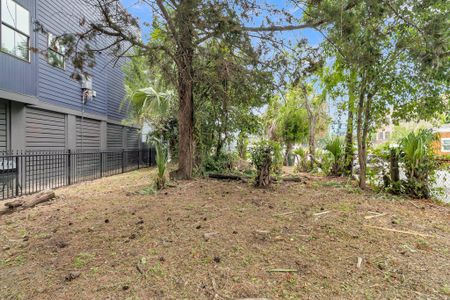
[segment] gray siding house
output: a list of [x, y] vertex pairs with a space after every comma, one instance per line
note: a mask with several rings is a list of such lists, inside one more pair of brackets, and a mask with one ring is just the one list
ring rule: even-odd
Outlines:
[[[141, 146], [138, 128], [121, 126], [127, 112], [120, 107], [124, 96], [123, 75], [120, 66], [113, 67], [112, 57], [106, 54], [96, 56], [96, 66], [89, 71], [92, 76], [83, 89], [79, 81], [72, 79], [73, 68], [70, 63], [64, 56], [64, 49], [55, 42], [55, 36], [79, 31], [81, 15], [94, 15], [93, 8], [88, 7], [83, 0], [0, 0], [0, 42], [1, 46], [0, 55], [0, 151], [15, 150], [64, 150], [135, 149]], [[83, 103], [83, 93], [87, 89], [90, 94], [89, 101]], [[35, 30], [36, 22], [46, 28], [45, 33]]]

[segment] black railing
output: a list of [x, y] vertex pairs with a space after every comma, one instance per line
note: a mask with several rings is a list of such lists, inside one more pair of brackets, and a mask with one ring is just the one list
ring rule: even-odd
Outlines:
[[73, 184], [76, 183], [114, 175], [138, 169], [155, 165], [155, 152], [153, 148], [148, 149], [132, 150], [88, 151], [22, 151], [0, 152], [0, 200], [7, 199]]

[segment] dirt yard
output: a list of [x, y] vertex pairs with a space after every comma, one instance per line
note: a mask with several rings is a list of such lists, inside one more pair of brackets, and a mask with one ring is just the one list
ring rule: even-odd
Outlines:
[[158, 195], [141, 194], [150, 181], [150, 170], [141, 170], [130, 173], [57, 190], [58, 198], [48, 204], [0, 218], [0, 299], [232, 299], [249, 298], [296, 299], [450, 299], [450, 207], [429, 202], [394, 199], [385, 195], [363, 194], [344, 181], [310, 177], [306, 184], [293, 182], [276, 184], [269, 189], [256, 189], [245, 183], [205, 180], [181, 182]]

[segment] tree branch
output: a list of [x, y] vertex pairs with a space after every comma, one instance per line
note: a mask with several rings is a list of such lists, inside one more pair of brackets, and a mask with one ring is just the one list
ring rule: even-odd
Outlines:
[[242, 32], [243, 31], [254, 32], [279, 32], [286, 31], [299, 30], [308, 28], [312, 28], [314, 29], [319, 26], [324, 24], [326, 22], [322, 20], [314, 23], [307, 23], [296, 25], [275, 25], [271, 26], [249, 27], [241, 27]]

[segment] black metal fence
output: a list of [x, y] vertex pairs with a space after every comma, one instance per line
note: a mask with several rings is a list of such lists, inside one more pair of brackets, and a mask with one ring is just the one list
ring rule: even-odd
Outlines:
[[80, 182], [91, 180], [123, 173], [138, 169], [155, 165], [155, 152], [153, 148], [148, 149], [130, 150], [92, 151], [26, 151], [18, 151], [4, 152], [0, 153], [0, 200], [11, 198], [34, 193], [48, 189], [52, 189]]

